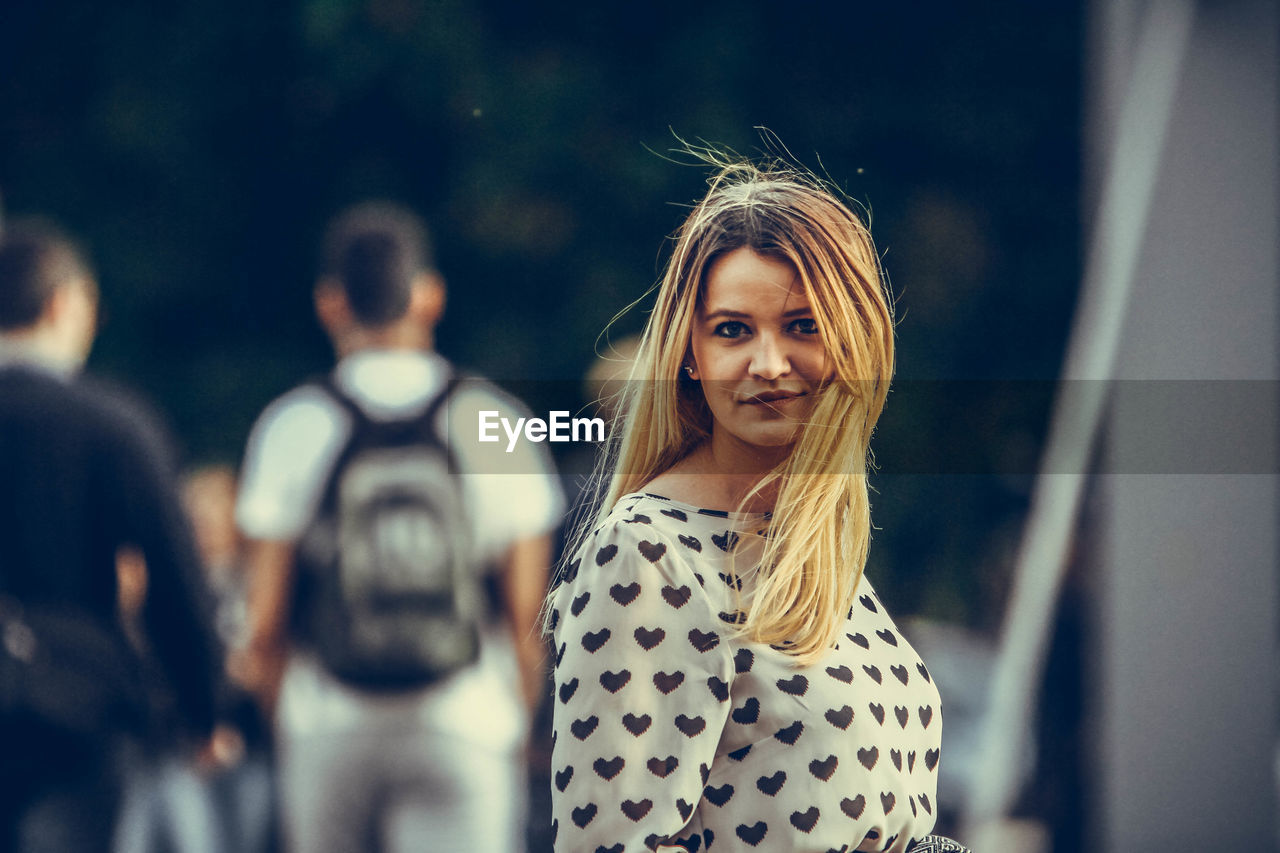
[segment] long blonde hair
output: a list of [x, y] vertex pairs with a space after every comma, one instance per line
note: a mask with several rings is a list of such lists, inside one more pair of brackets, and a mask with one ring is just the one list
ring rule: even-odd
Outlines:
[[796, 270], [814, 314], [832, 378], [823, 386], [788, 458], [765, 476], [743, 503], [772, 483], [780, 487], [746, 619], [740, 627], [749, 640], [783, 647], [803, 664], [816, 660], [833, 644], [865, 566], [871, 534], [867, 480], [870, 438], [885, 401], [892, 372], [894, 347], [892, 306], [868, 228], [824, 181], [803, 170], [779, 161], [755, 163], [701, 150], [695, 152], [713, 168], [708, 191], [675, 234], [673, 248], [622, 399], [606, 462], [613, 470], [593, 522], [580, 530], [582, 539], [604, 519], [621, 495], [633, 492], [672, 466], [710, 436], [713, 418], [699, 385], [682, 374], [698, 302], [702, 298], [707, 272], [715, 259], [741, 247], [789, 263]]

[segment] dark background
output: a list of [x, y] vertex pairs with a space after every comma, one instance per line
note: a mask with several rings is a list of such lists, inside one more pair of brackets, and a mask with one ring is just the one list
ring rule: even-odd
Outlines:
[[[867, 209], [898, 302], [900, 380], [941, 380], [942, 393], [892, 395], [878, 436], [873, 571], [896, 613], [921, 613], [990, 630], [999, 622], [1009, 568], [1048, 411], [1049, 393], [1013, 393], [988, 379], [1051, 379], [1057, 372], [1078, 280], [1082, 9], [1075, 3], [660, 2], [642, 5], [386, 0], [204, 0], [133, 2], [7, 0], [0, 7], [0, 186], [8, 213], [50, 215], [84, 240], [100, 271], [106, 319], [90, 368], [140, 386], [170, 417], [190, 462], [237, 461], [252, 419], [271, 398], [331, 362], [310, 310], [317, 238], [327, 218], [350, 202], [377, 195], [407, 202], [428, 218], [451, 291], [438, 345], [447, 356], [501, 381], [540, 380], [533, 388], [576, 387], [612, 317], [657, 280], [667, 236], [703, 187], [701, 171], [665, 159], [679, 136], [754, 152], [767, 126], [803, 164], [826, 173]], [[968, 475], [908, 464], [922, 446], [945, 452], [959, 441]], [[641, 328], [644, 304], [613, 325], [614, 339]]]

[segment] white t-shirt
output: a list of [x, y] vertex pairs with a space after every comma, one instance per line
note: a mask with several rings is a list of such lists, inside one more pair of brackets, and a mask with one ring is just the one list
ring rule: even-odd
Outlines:
[[[525, 710], [516, 691], [519, 679], [509, 636], [501, 626], [485, 631], [479, 663], [443, 682], [420, 691], [382, 695], [356, 690], [332, 678], [309, 653], [294, 654], [281, 691], [278, 721], [286, 735], [324, 734], [372, 726], [398, 726], [407, 721], [497, 749], [509, 749], [522, 741], [528, 727]], [[236, 513], [238, 526], [249, 539], [296, 542], [312, 521], [332, 466], [352, 433], [351, 415], [327, 393], [311, 385], [291, 390], [268, 406], [255, 425], [248, 443]], [[473, 540], [483, 560], [492, 561], [518, 540], [550, 532], [562, 518], [564, 501], [548, 457], [538, 444], [519, 443], [495, 465], [493, 456], [474, 441], [480, 411], [497, 411], [510, 418], [521, 414], [519, 404], [488, 386], [467, 382], [442, 409], [438, 425], [457, 461], [464, 497], [473, 525]], [[448, 362], [435, 354], [405, 350], [366, 350], [345, 357], [334, 370], [335, 383], [374, 420], [403, 420], [422, 412], [443, 388]]]

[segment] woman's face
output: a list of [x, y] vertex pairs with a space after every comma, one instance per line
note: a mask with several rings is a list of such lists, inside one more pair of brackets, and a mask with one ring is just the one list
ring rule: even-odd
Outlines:
[[714, 419], [712, 445], [731, 443], [761, 449], [789, 449], [798, 437], [798, 429], [812, 410], [815, 391], [827, 373], [826, 356], [807, 297], [795, 269], [788, 263], [742, 247], [717, 258], [708, 271], [703, 297], [697, 308], [691, 340], [693, 378], [699, 381]]

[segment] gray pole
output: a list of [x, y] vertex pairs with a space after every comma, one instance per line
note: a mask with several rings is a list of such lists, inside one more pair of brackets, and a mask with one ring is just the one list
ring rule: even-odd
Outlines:
[[1098, 487], [1097, 534], [1092, 563], [1095, 596], [1091, 683], [1092, 741], [1085, 779], [1091, 785], [1092, 850], [1137, 853], [1177, 849], [1276, 850], [1277, 628], [1280, 621], [1277, 470], [1280, 361], [1280, 217], [1278, 213], [1280, 108], [1277, 5], [1266, 0], [1200, 3], [1188, 48], [1121, 334]]
[[1103, 424], [1110, 385], [1150, 209], [1184, 53], [1192, 27], [1194, 5], [1189, 0], [1169, 1], [1149, 9], [1136, 28], [1136, 47], [1129, 67], [1111, 76], [1124, 80], [1114, 123], [1114, 136], [1105, 147], [1106, 161], [1081, 292], [1030, 511], [1014, 569], [1013, 586], [1003, 626], [982, 747], [982, 768], [966, 805], [965, 838], [976, 848], [1018, 853], [1007, 848], [1015, 844], [1002, 828], [1019, 790], [1020, 753], [1034, 713], [1051, 624], [1077, 522], [1088, 467]]

